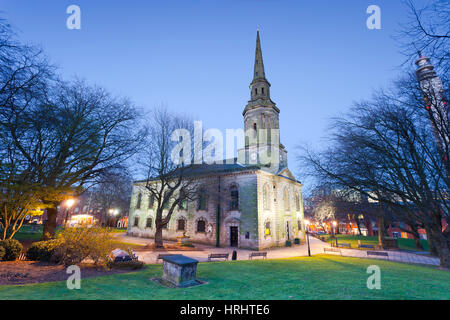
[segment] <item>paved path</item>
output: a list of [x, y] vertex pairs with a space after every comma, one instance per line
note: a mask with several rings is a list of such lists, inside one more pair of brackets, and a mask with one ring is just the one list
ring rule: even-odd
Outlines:
[[[208, 255], [211, 253], [230, 253], [230, 260], [232, 251], [236, 249], [237, 255], [237, 260], [248, 260], [249, 254], [252, 250], [225, 247], [219, 248], [200, 244], [196, 244], [196, 248], [201, 249], [201, 251], [149, 251], [138, 252], [139, 259], [147, 264], [162, 263], [162, 260], [156, 261], [157, 255], [161, 253], [166, 254], [183, 254], [203, 262], [208, 261]], [[384, 251], [389, 253], [389, 258], [372, 256], [367, 257], [366, 250], [348, 249], [341, 249], [342, 256], [361, 258], [378, 259], [417, 264], [422, 264], [439, 266], [439, 259], [434, 257], [425, 256], [417, 254], [398, 251]], [[308, 256], [308, 251], [306, 243], [301, 245], [295, 245], [291, 247], [284, 247], [267, 249], [267, 258], [271, 259], [304, 256]], [[310, 245], [311, 255], [324, 254], [323, 247], [330, 247], [330, 244], [323, 242], [315, 237], [310, 237]], [[123, 234], [116, 235], [121, 241], [125, 242], [145, 245], [153, 242], [153, 239], [149, 239], [127, 236]], [[330, 253], [328, 254], [340, 255], [340, 253]], [[171, 243], [169, 240], [164, 242]]]

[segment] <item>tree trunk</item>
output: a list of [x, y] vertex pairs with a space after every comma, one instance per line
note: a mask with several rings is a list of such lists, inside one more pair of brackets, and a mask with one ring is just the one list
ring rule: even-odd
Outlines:
[[430, 229], [426, 228], [426, 231], [428, 244], [430, 255], [435, 256], [439, 255], [438, 254], [435, 242], [434, 241]]
[[52, 207], [47, 208], [47, 220], [44, 225], [42, 239], [43, 241], [53, 239], [55, 235], [56, 229], [56, 223], [58, 212], [57, 205], [59, 205], [55, 203]]
[[416, 249], [423, 250], [423, 247], [420, 240], [420, 236], [419, 234], [417, 225], [413, 225], [415, 224], [411, 225], [411, 233], [413, 236], [414, 241]]
[[154, 241], [155, 239], [155, 248], [162, 248], [164, 247], [163, 244], [162, 230], [162, 226], [158, 226], [160, 225], [156, 226], [155, 236]]

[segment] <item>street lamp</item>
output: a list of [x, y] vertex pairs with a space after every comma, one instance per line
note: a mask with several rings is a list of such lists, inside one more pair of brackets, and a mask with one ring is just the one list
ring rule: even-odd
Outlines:
[[334, 234], [336, 243], [336, 247], [338, 247], [338, 241], [336, 233], [336, 229], [337, 223], [336, 221], [333, 221], [334, 230]]
[[304, 222], [306, 227], [307, 240], [308, 250], [308, 256], [311, 256], [310, 250], [309, 235], [309, 222], [310, 224], [309, 220], [305, 220]]
[[75, 202], [75, 200], [71, 198], [65, 201], [66, 210], [66, 213], [65, 218], [64, 225], [67, 225], [68, 213], [69, 209], [72, 207]]

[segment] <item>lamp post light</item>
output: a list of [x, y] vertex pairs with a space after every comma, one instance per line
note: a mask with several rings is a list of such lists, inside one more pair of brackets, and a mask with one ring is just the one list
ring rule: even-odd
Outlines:
[[338, 246], [338, 241], [336, 233], [336, 230], [337, 222], [335, 221], [332, 222], [333, 226], [335, 239], [336, 245], [337, 248]]
[[66, 213], [64, 223], [65, 227], [67, 224], [68, 214], [69, 210], [73, 205], [75, 202], [75, 200], [71, 198], [67, 200], [66, 200], [65, 204], [66, 208]]
[[305, 221], [306, 230], [307, 238], [308, 252], [308, 256], [311, 257], [310, 247], [309, 236], [309, 222], [310, 224], [309, 220], [305, 220], [304, 223]]

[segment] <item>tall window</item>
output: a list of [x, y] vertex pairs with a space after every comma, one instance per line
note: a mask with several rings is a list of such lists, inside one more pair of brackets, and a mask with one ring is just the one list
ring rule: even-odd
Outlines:
[[236, 186], [232, 186], [230, 189], [230, 210], [238, 210], [239, 208], [239, 192], [237, 187]]
[[285, 211], [289, 211], [290, 209], [289, 197], [289, 193], [287, 188], [285, 188], [284, 191], [284, 207]]
[[180, 231], [184, 231], [185, 229], [186, 222], [185, 219], [181, 218], [177, 220], [177, 230]]
[[266, 184], [263, 189], [263, 205], [265, 210], [269, 210], [270, 209], [269, 200], [269, 186]]
[[197, 223], [197, 232], [205, 232], [206, 228], [206, 222], [203, 220], [198, 220]]
[[134, 227], [138, 227], [139, 223], [139, 217], [136, 216], [134, 219]]
[[139, 209], [140, 209], [141, 205], [142, 198], [142, 194], [140, 193], [139, 192], [137, 199], [136, 208]]
[[299, 193], [296, 193], [295, 198], [296, 211], [300, 211], [300, 198], [298, 194]]
[[154, 202], [155, 198], [153, 194], [152, 193], [149, 197], [149, 203], [148, 208], [151, 209], [154, 207]]
[[207, 198], [206, 193], [204, 189], [201, 189], [199, 192], [198, 196], [197, 207], [198, 210], [206, 210], [207, 204]]
[[146, 228], [152, 228], [152, 218], [150, 217], [151, 218], [147, 218], [146, 224]]

